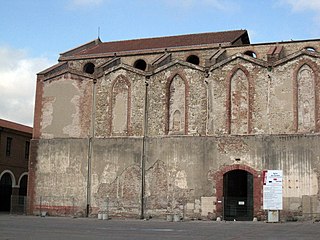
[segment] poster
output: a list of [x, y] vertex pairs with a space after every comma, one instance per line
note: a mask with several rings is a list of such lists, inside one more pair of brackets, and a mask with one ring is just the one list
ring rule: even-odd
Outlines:
[[283, 208], [282, 184], [283, 180], [283, 174], [282, 170], [266, 170], [268, 171], [264, 171], [263, 178], [263, 209], [268, 210], [282, 210]]

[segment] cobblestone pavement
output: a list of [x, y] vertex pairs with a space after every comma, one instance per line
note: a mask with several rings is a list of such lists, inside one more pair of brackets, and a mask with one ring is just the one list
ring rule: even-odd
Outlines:
[[26, 216], [19, 216], [0, 214], [0, 240], [7, 239], [30, 239], [34, 240], [47, 239], [65, 239], [69, 240], [88, 239], [112, 239], [119, 240], [128, 239], [133, 240], [137, 239], [142, 240], [150, 239], [154, 240], [163, 239], [179, 239], [183, 240], [194, 239], [229, 239], [227, 240], [236, 239], [282, 239], [286, 240], [295, 239], [320, 239], [320, 223], [304, 222], [280, 223], [250, 222], [225, 222], [203, 221], [171, 222], [167, 222], [163, 220], [152, 220], [147, 221], [139, 220], [121, 220], [117, 219], [105, 220], [101, 220], [89, 218], [46, 217]]

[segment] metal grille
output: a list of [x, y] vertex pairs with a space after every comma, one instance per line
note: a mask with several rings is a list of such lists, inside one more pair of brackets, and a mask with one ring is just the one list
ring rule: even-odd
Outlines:
[[27, 214], [27, 204], [28, 200], [27, 196], [15, 195], [11, 195], [11, 201], [10, 214]]
[[253, 218], [253, 175], [248, 172], [239, 170], [229, 172], [224, 175], [224, 220], [247, 220], [251, 221]]

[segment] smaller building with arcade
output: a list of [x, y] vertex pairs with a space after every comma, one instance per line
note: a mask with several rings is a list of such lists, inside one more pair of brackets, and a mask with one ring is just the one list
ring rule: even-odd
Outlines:
[[[28, 167], [29, 157], [30, 141], [32, 137], [32, 133], [33, 129], [31, 127], [12, 122], [6, 120], [0, 119], [0, 203], [0, 212], [24, 212], [26, 203], [28, 175]], [[18, 206], [16, 208], [12, 205]]]

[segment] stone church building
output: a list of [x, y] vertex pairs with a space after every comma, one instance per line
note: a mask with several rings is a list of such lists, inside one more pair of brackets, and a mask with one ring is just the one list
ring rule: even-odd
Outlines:
[[213, 219], [217, 217], [240, 220], [265, 219], [266, 213], [263, 207], [263, 174], [265, 170], [283, 170], [283, 208], [280, 216], [285, 219], [302, 218], [311, 218], [320, 213], [319, 191], [320, 181], [320, 40], [309, 40], [251, 44], [246, 30], [229, 31], [107, 42], [98, 39], [61, 54], [57, 64], [39, 73], [37, 79], [34, 128], [29, 169], [29, 212], [35, 214], [44, 211], [51, 215], [65, 215], [92, 216], [105, 211], [112, 217], [164, 217], [168, 214], [175, 214], [187, 219]]

